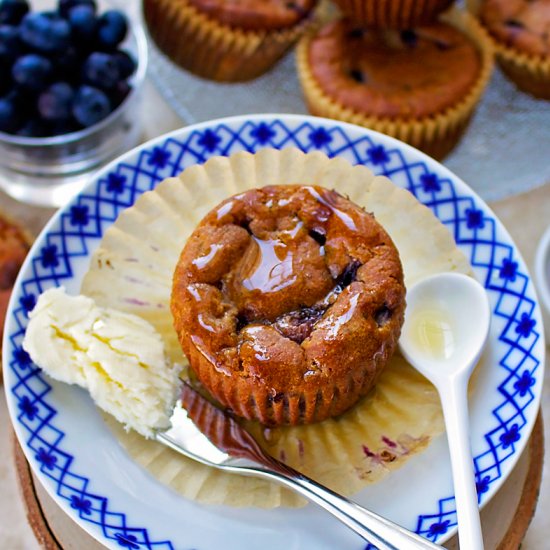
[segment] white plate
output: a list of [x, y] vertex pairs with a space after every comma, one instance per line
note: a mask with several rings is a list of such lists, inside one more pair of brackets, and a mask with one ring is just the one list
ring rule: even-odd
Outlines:
[[[393, 139], [360, 127], [312, 117], [281, 115], [260, 115], [223, 119], [188, 127], [146, 143], [107, 166], [75, 200], [57, 213], [34, 244], [16, 283], [7, 317], [3, 349], [5, 386], [12, 423], [29, 463], [49, 493], [74, 521], [109, 548], [146, 549], [218, 549], [364, 548], [366, 543], [312, 505], [298, 510], [277, 509], [271, 511], [202, 505], [183, 499], [132, 462], [104, 424], [96, 408], [84, 391], [48, 380], [21, 349], [28, 313], [42, 290], [63, 284], [70, 293], [77, 293], [91, 255], [106, 229], [123, 209], [133, 204], [138, 195], [186, 167], [216, 155], [225, 155], [242, 149], [254, 151], [266, 146], [296, 146], [305, 151], [318, 150], [369, 166], [374, 172], [388, 175], [395, 183], [410, 190], [446, 224], [488, 291], [493, 311], [491, 332], [482, 370], [471, 399], [472, 441], [481, 505], [488, 501], [508, 476], [526, 444], [538, 412], [543, 380], [544, 350], [540, 312], [526, 266], [505, 229], [479, 197], [443, 166], [416, 150]], [[446, 439], [440, 436], [427, 449], [378, 484], [366, 488], [354, 499], [375, 511], [437, 542], [443, 542], [456, 531], [456, 517]]]

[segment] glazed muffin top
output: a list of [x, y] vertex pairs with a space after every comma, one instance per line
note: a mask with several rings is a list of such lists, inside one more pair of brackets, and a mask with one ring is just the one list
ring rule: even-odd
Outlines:
[[294, 0], [290, 1], [282, 0], [187, 0], [189, 4], [193, 6], [199, 11], [207, 15], [222, 24], [246, 30], [274, 30], [292, 27], [308, 15], [318, 0]]
[[371, 362], [374, 354], [384, 355], [384, 343], [389, 339], [396, 340], [402, 324], [405, 301], [402, 269], [398, 253], [391, 239], [374, 217], [337, 193], [319, 186], [268, 186], [249, 191], [226, 200], [204, 218], [186, 243], [174, 274], [171, 305], [175, 327], [185, 352], [198, 349], [223, 375], [261, 379], [262, 384], [280, 391], [294, 390], [306, 381], [311, 388], [330, 381], [332, 376]]
[[480, 18], [492, 35], [498, 40], [503, 42], [507, 45], [533, 55], [550, 56], [550, 0], [486, 0], [482, 5], [480, 11]]
[[450, 25], [439, 23], [419, 28], [414, 31], [376, 31], [357, 28], [352, 21], [346, 19], [329, 23], [310, 42], [308, 56], [311, 71], [314, 78], [326, 94], [345, 107], [382, 118], [419, 118], [439, 113], [456, 104], [469, 92], [479, 76], [481, 69], [481, 59], [478, 50], [468, 37]]

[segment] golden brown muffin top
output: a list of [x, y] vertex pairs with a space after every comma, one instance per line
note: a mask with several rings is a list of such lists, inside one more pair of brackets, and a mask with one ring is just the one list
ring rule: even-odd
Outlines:
[[187, 0], [189, 4], [195, 7], [196, 9], [222, 24], [247, 30], [273, 30], [291, 27], [299, 22], [311, 12], [317, 0], [293, 0], [289, 1], [283, 0]]
[[400, 329], [403, 319], [405, 289], [399, 255], [389, 236], [372, 216], [334, 191], [314, 186], [273, 186], [249, 191], [226, 200], [204, 218], [186, 243], [174, 275], [171, 305], [175, 326], [184, 350], [192, 346], [220, 372], [234, 376], [252, 377], [279, 391], [289, 391], [306, 382], [311, 388], [327, 383], [334, 369], [346, 370], [370, 360]]
[[439, 23], [419, 28], [414, 31], [374, 31], [355, 28], [351, 20], [341, 20], [327, 24], [311, 42], [309, 50], [310, 68], [315, 79], [325, 93], [342, 105], [355, 111], [383, 118], [417, 118], [439, 113], [456, 104], [470, 91], [481, 71], [481, 60], [477, 49], [466, 36], [450, 25]]
[[530, 54], [546, 56], [550, 55], [550, 0], [486, 0], [481, 7], [480, 16], [482, 21], [493, 36], [507, 45], [513, 47]]

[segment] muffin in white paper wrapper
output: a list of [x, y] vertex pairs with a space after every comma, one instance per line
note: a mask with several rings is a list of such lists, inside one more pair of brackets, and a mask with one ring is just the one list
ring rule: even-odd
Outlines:
[[[264, 149], [255, 154], [241, 152], [228, 157], [215, 157], [205, 163], [187, 168], [180, 176], [162, 181], [155, 190], [143, 194], [106, 232], [83, 281], [82, 293], [93, 298], [98, 304], [139, 315], [151, 323], [163, 337], [168, 357], [176, 364], [184, 360], [172, 322], [170, 303], [173, 272], [187, 238], [201, 219], [222, 200], [250, 188], [281, 184], [318, 185], [333, 189], [374, 214], [392, 238], [401, 255], [406, 287], [432, 273], [447, 271], [472, 272], [468, 262], [443, 224], [407, 191], [396, 186], [385, 177], [375, 176], [365, 167], [352, 165], [342, 158], [331, 159], [319, 152], [305, 154], [296, 148], [282, 150]], [[438, 395], [434, 387], [396, 353], [372, 392], [344, 415], [315, 424], [269, 429], [249, 421], [246, 426], [269, 453], [336, 491], [348, 495], [381, 478], [427, 446], [431, 439], [443, 431], [443, 422]], [[106, 419], [117, 437], [132, 457], [158, 479], [186, 497], [208, 503], [261, 507], [292, 506], [302, 504], [301, 498], [270, 482], [220, 472], [189, 460], [153, 441], [146, 440], [136, 433], [128, 433], [112, 419]]]

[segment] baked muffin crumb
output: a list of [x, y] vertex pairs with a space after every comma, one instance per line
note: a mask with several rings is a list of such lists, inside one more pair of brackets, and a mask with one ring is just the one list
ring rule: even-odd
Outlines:
[[403, 320], [405, 297], [402, 269], [398, 253], [389, 236], [373, 217], [337, 193], [320, 187], [289, 185], [255, 189], [227, 199], [205, 217], [188, 240], [175, 270], [171, 303], [175, 327], [183, 349], [200, 381], [215, 398], [241, 416], [268, 424], [292, 424], [314, 422], [344, 412], [371, 389], [394, 350]]
[[476, 48], [464, 34], [447, 24], [439, 23], [413, 30], [397, 31], [379, 31], [358, 29], [352, 20], [344, 19], [327, 24], [311, 41], [309, 48], [309, 65], [314, 78], [327, 95], [346, 107], [360, 113], [368, 113], [381, 118], [409, 117], [414, 118], [426, 117], [443, 111], [459, 102], [472, 88], [481, 70], [481, 60]]

